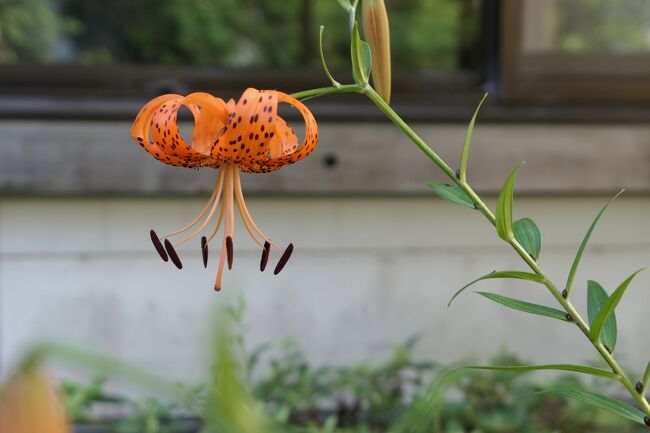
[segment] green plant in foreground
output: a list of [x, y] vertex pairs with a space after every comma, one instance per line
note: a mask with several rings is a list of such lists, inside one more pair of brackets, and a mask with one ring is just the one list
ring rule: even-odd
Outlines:
[[[556, 300], [561, 309], [539, 305], [487, 292], [479, 292], [485, 297], [504, 306], [528, 313], [545, 316], [574, 325], [586, 336], [609, 368], [605, 369], [579, 365], [561, 364], [526, 366], [472, 367], [476, 369], [487, 368], [513, 372], [552, 370], [570, 371], [604, 378], [621, 383], [638, 407], [613, 399], [602, 394], [569, 387], [560, 387], [552, 390], [555, 394], [572, 398], [610, 411], [638, 423], [650, 426], [650, 405], [646, 398], [646, 391], [650, 377], [650, 362], [643, 377], [635, 381], [622, 369], [615, 357], [616, 333], [615, 309], [633, 279], [640, 271], [635, 272], [621, 283], [610, 296], [595, 282], [589, 282], [588, 297], [588, 321], [578, 312], [572, 301], [572, 291], [577, 270], [593, 230], [606, 209], [620, 193], [613, 198], [602, 208], [589, 228], [573, 262], [565, 285], [561, 288], [552, 281], [538, 263], [541, 247], [541, 234], [533, 220], [529, 218], [513, 221], [513, 199], [516, 177], [523, 163], [518, 165], [506, 181], [499, 195], [495, 213], [490, 209], [469, 184], [467, 177], [472, 135], [480, 105], [470, 123], [462, 150], [458, 171], [453, 169], [409, 127], [369, 83], [373, 65], [369, 46], [361, 37], [356, 20], [357, 1], [337, 0], [348, 13], [351, 32], [351, 56], [354, 84], [343, 85], [336, 81], [325, 66], [325, 70], [333, 87], [310, 90], [294, 94], [297, 99], [306, 99], [333, 93], [357, 93], [367, 96], [413, 143], [417, 145], [450, 180], [449, 184], [431, 183], [431, 188], [443, 199], [478, 211], [495, 227], [497, 235], [515, 250], [532, 272], [508, 271], [494, 272], [479, 278], [461, 289], [452, 300], [468, 287], [481, 280], [497, 278], [517, 279], [543, 285]], [[376, 39], [376, 35], [365, 35], [371, 39]]]

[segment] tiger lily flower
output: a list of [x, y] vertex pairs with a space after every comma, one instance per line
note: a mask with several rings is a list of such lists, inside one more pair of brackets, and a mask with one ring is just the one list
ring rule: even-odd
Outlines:
[[[235, 211], [237, 206], [243, 223], [250, 236], [262, 249], [260, 270], [264, 272], [272, 247], [284, 251], [273, 272], [278, 275], [293, 253], [293, 243], [283, 249], [259, 229], [246, 206], [240, 181], [240, 173], [267, 173], [302, 160], [316, 148], [318, 140], [318, 127], [312, 113], [298, 100], [282, 92], [249, 88], [242, 95], [236, 104], [232, 99], [228, 103], [207, 93], [194, 93], [184, 96], [173, 94], [162, 95], [147, 103], [140, 111], [131, 130], [132, 137], [157, 160], [166, 164], [191, 168], [210, 167], [218, 170], [215, 186], [207, 203], [194, 220], [185, 227], [161, 237], [152, 229], [150, 235], [155, 248], [164, 261], [171, 260], [178, 269], [183, 268], [175, 248], [202, 234], [211, 221], [217, 220], [211, 235], [201, 237], [201, 249], [204, 267], [207, 267], [209, 245], [218, 234], [223, 221], [223, 232], [218, 270], [214, 288], [220, 291], [225, 260], [232, 269]], [[300, 112], [306, 125], [304, 141], [300, 143], [292, 128], [277, 113], [278, 103], [287, 103]], [[177, 120], [178, 111], [184, 106], [191, 111], [194, 121], [191, 145], [184, 140], [179, 131]], [[190, 231], [174, 244], [169, 240]]]

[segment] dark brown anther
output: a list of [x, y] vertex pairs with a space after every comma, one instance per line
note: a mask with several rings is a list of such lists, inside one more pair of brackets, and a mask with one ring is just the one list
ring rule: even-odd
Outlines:
[[572, 316], [568, 313], [566, 314], [565, 315], [565, 320], [569, 322], [573, 322], [574, 320]]
[[201, 249], [204, 268], [207, 268], [208, 258], [208, 248], [207, 239], [204, 235], [201, 239]]
[[605, 344], [603, 345], [604, 347], [610, 355], [614, 352], [612, 350], [609, 346]]
[[646, 416], [644, 418], [644, 422], [646, 425], [646, 426], [650, 427], [650, 417]]
[[566, 289], [564, 290], [563, 290], [561, 294], [564, 299], [567, 299], [568, 295], [568, 293]]
[[280, 273], [287, 263], [291, 256], [294, 249], [293, 245], [292, 243], [288, 245], [283, 254], [279, 260], [274, 270], [274, 275], [276, 275]]
[[233, 242], [231, 236], [227, 236], [226, 239], [226, 250], [227, 254], [228, 270], [232, 269], [233, 257]]
[[182, 264], [171, 242], [167, 239], [165, 239], [164, 244], [166, 250], [171, 260], [178, 269], [182, 269]]
[[635, 388], [637, 392], [637, 393], [642, 394], [644, 390], [644, 386], [643, 385], [640, 381], [635, 384]]
[[152, 229], [150, 232], [150, 236], [153, 244], [156, 250], [162, 259], [163, 261], [168, 262], [169, 258], [167, 253], [155, 231]]
[[263, 251], [260, 264], [260, 272], [264, 272], [268, 262], [270, 251], [270, 243], [267, 241], [265, 241], [263, 249]]

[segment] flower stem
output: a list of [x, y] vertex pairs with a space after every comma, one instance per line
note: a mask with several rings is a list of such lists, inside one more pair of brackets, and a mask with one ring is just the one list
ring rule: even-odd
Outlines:
[[[607, 349], [600, 340], [592, 341], [589, 337], [589, 326], [573, 305], [570, 300], [564, 298], [560, 290], [553, 283], [538, 264], [523, 248], [515, 238], [507, 241], [530, 268], [537, 274], [544, 277], [544, 284], [552, 295], [559, 303], [581, 331], [587, 337], [603, 359], [617, 376], [619, 380], [638, 404], [645, 414], [650, 418], [650, 405], [644, 395], [637, 392], [634, 385], [620, 366], [613, 355]], [[407, 137], [411, 140], [457, 185], [471, 198], [477, 208], [491, 224], [495, 225], [496, 218], [483, 201], [467, 182], [459, 179], [453, 169], [443, 160], [422, 140], [376, 92], [372, 87], [368, 86], [362, 90], [393, 123], [403, 131]]]
[[363, 93], [365, 89], [355, 84], [349, 84], [345, 85], [334, 86], [312, 89], [291, 94], [292, 97], [302, 101], [322, 96], [334, 94], [345, 93]]

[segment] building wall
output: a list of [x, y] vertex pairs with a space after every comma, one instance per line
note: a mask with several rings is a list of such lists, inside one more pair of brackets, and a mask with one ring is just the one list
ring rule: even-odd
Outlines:
[[[179, 250], [185, 266], [181, 272], [158, 258], [147, 236], [150, 227], [166, 233], [190, 221], [203, 204], [205, 197], [91, 198], [3, 197], [0, 203], [0, 373], [5, 373], [27, 347], [39, 340], [61, 340], [109, 354], [176, 379], [197, 380], [207, 373], [210, 325], [220, 306], [243, 296], [247, 303], [245, 328], [248, 346], [285, 339], [297, 340], [312, 362], [344, 364], [389, 357], [393, 345], [420, 331], [423, 335], [417, 356], [446, 362], [477, 354], [482, 360], [504, 348], [536, 362], [584, 362], [594, 359], [594, 353], [574, 325], [507, 310], [467, 291], [449, 310], [446, 305], [451, 295], [466, 282], [493, 270], [524, 269], [513, 252], [500, 242], [487, 222], [476, 212], [444, 203], [432, 196], [394, 197], [252, 197], [248, 203], [259, 225], [279, 242], [294, 242], [297, 250], [286, 268], [278, 277], [258, 269], [260, 251], [238, 226], [235, 238], [234, 270], [226, 273], [222, 293], [211, 291], [216, 270], [215, 250], [208, 270], [202, 269], [197, 241]], [[605, 216], [590, 245], [576, 281], [575, 298], [583, 312], [587, 278], [598, 280], [609, 292], [637, 268], [650, 265], [650, 197], [633, 195], [620, 198]], [[542, 265], [561, 287], [585, 230], [607, 197], [603, 196], [554, 196], [518, 198], [515, 205], [516, 217], [533, 216], [543, 232]], [[650, 354], [650, 340], [646, 339], [649, 275], [641, 273], [619, 306], [619, 350], [630, 367], [642, 371]], [[531, 301], [554, 305], [544, 288], [525, 281], [487, 281], [475, 289], [490, 290]]]

